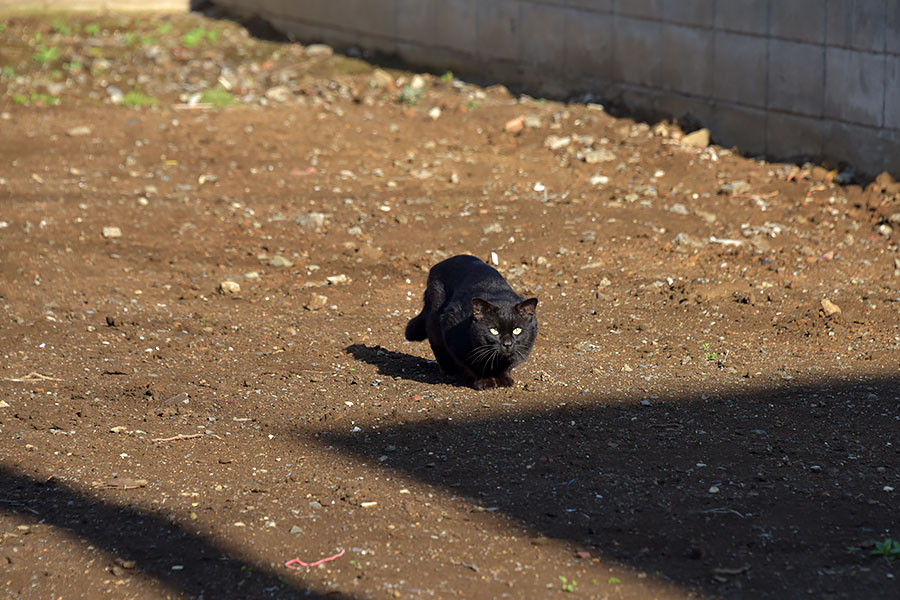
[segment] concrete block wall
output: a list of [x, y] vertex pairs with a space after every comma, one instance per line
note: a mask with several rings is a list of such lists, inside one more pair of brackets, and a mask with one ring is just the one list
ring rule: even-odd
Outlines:
[[276, 27], [302, 41], [320, 41], [339, 46], [355, 45], [394, 54], [415, 65], [489, 78], [526, 89], [532, 93], [560, 97], [586, 91], [641, 111], [681, 118], [688, 115], [710, 128], [717, 144], [736, 145], [742, 152], [788, 159], [809, 158], [848, 162], [870, 175], [885, 169], [900, 174], [900, 0], [215, 0], [220, 6], [265, 17]]

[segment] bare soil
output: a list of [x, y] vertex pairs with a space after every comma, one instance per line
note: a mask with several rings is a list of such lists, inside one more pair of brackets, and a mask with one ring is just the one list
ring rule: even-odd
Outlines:
[[[382, 68], [319, 48], [257, 40], [236, 24], [200, 17], [8, 18], [0, 39], [0, 223], [0, 583], [5, 597], [40, 598], [710, 598], [897, 598], [898, 563], [884, 542], [900, 536], [900, 314], [900, 195], [888, 176], [864, 188], [820, 167], [763, 162], [721, 147], [686, 144], [677, 125], [617, 119], [597, 105], [538, 100], [445, 77]], [[479, 392], [440, 373], [426, 345], [403, 340], [404, 324], [418, 312], [428, 267], [456, 253], [472, 253], [495, 263], [519, 293], [539, 296], [540, 334], [531, 358], [515, 372], [516, 387]], [[286, 569], [291, 558], [310, 562], [345, 553], [314, 568]]]

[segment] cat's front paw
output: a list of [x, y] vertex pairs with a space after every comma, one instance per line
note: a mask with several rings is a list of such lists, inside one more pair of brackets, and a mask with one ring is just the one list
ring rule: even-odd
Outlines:
[[491, 377], [487, 377], [485, 378], [478, 379], [473, 383], [473, 387], [477, 390], [481, 390], [492, 389], [498, 387], [499, 383], [495, 378]]
[[502, 374], [495, 377], [487, 377], [478, 379], [474, 382], [473, 387], [478, 390], [492, 389], [499, 387], [514, 387], [514, 380], [508, 374]]

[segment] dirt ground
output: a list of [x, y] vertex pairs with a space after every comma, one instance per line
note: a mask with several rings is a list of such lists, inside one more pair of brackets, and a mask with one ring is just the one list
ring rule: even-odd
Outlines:
[[[194, 17], [21, 17], [0, 21], [0, 515], [0, 585], [5, 597], [40, 598], [664, 598], [898, 598], [900, 461], [900, 189], [886, 176], [861, 186], [849, 171], [767, 162], [685, 137], [676, 125], [615, 118], [597, 104], [549, 102], [443, 76], [391, 70], [323, 48], [258, 40], [234, 23]], [[458, 252], [490, 259], [521, 294], [539, 297], [540, 338], [512, 388], [479, 392], [440, 374], [427, 346], [404, 341], [404, 324], [418, 312], [428, 267]], [[290, 558], [311, 562], [341, 554], [317, 566], [288, 569]]]

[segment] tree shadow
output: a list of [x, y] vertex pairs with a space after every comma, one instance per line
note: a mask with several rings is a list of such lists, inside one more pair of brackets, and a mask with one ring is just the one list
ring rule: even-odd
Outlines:
[[420, 357], [387, 349], [379, 345], [369, 346], [362, 344], [352, 344], [344, 349], [347, 353], [352, 355], [355, 359], [377, 367], [380, 374], [394, 378], [434, 385], [441, 384], [457, 387], [469, 387], [463, 378], [445, 374], [441, 371], [436, 362], [427, 360]]
[[[3, 496], [0, 511], [25, 517], [72, 533], [89, 544], [122, 560], [135, 562], [134, 572], [150, 576], [170, 589], [196, 597], [221, 598], [277, 598], [296, 597], [330, 599], [352, 597], [331, 593], [321, 595], [293, 582], [291, 573], [278, 574], [264, 565], [244, 560], [214, 542], [158, 515], [86, 497], [81, 493], [56, 482], [43, 482], [0, 465], [0, 479], [3, 483]], [[172, 565], [182, 565], [183, 569], [173, 571]]]
[[717, 597], [783, 598], [818, 593], [818, 597], [892, 598], [897, 589], [889, 561], [871, 555], [871, 543], [896, 535], [896, 488], [900, 489], [900, 446], [897, 442], [900, 376], [862, 382], [833, 381], [816, 385], [723, 393], [710, 398], [699, 393], [641, 403], [642, 398], [574, 396], [555, 408], [465, 422], [440, 420], [387, 427], [371, 433], [323, 432], [324, 439], [368, 460], [385, 454], [385, 448], [395, 448], [382, 464], [428, 483], [445, 486], [481, 505], [513, 516], [537, 534], [566, 540], [594, 555], [648, 571], [660, 577]]

